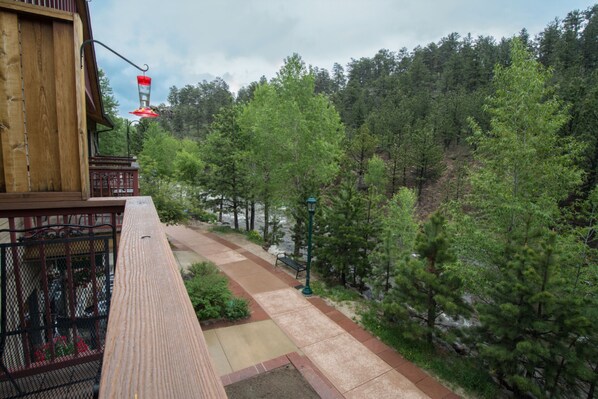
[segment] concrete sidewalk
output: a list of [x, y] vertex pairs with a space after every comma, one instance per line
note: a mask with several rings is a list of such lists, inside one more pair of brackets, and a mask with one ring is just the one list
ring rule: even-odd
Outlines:
[[181, 226], [165, 226], [165, 231], [175, 246], [174, 252], [182, 267], [188, 262], [205, 259], [214, 263], [256, 301], [270, 319], [203, 332], [219, 375], [225, 375], [291, 352], [302, 354], [316, 367], [345, 398], [426, 398], [441, 399], [458, 398], [456, 395], [342, 314], [317, 297], [307, 299], [293, 287], [300, 283], [284, 272], [273, 268], [272, 256], [263, 251], [265, 259], [257, 255], [255, 250], [245, 248], [215, 235]]

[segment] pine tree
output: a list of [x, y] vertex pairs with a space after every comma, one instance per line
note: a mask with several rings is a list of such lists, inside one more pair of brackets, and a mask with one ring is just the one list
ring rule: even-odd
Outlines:
[[323, 274], [337, 278], [344, 286], [350, 279], [354, 283], [360, 284], [364, 282], [364, 278], [369, 276], [369, 265], [366, 254], [373, 248], [373, 242], [366, 238], [372, 236], [370, 226], [367, 222], [367, 210], [366, 201], [363, 195], [357, 191], [354, 179], [345, 177], [336, 193], [328, 197], [320, 219], [318, 233], [315, 238], [317, 249], [314, 253], [317, 258], [317, 266]]
[[414, 249], [418, 226], [415, 217], [416, 194], [411, 190], [403, 187], [388, 203], [384, 210], [385, 214], [382, 218], [382, 224], [379, 242], [375, 249], [369, 256], [369, 261], [372, 266], [372, 273], [369, 283], [372, 288], [375, 297], [377, 298], [389, 291], [391, 284], [394, 280], [399, 262], [406, 257], [410, 256]]
[[398, 269], [395, 284], [391, 289], [384, 301], [385, 315], [392, 320], [397, 320], [403, 328], [405, 337], [414, 339], [425, 338], [428, 344], [432, 344], [435, 337], [442, 339], [451, 339], [439, 323], [441, 314], [455, 318], [469, 313], [469, 307], [463, 299], [461, 288], [462, 283], [449, 266], [455, 259], [450, 248], [450, 243], [446, 234], [445, 219], [439, 213], [435, 213], [423, 227], [423, 231], [419, 233], [416, 242], [416, 251], [417, 257], [408, 257]]
[[585, 300], [573, 292], [572, 287], [566, 280], [566, 271], [562, 267], [559, 254], [555, 252], [556, 235], [551, 235], [538, 251], [526, 246], [513, 249], [513, 260], [503, 267], [500, 279], [492, 289], [492, 302], [479, 304], [477, 308], [481, 324], [478, 331], [479, 353], [502, 384], [510, 388], [519, 397], [530, 394], [539, 398], [578, 396], [577, 379], [584, 370], [584, 342], [591, 330], [591, 323], [585, 315]]

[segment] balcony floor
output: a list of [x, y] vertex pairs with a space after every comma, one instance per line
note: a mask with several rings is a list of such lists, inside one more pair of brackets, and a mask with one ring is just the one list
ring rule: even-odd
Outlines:
[[[393, 397], [400, 393], [402, 397], [444, 399], [456, 397], [452, 392], [387, 346], [365, 331], [350, 319], [317, 297], [306, 299], [294, 287], [301, 284], [281, 267], [273, 268], [273, 256], [250, 244], [234, 243], [214, 234], [181, 226], [166, 226], [165, 230], [175, 247], [175, 251], [195, 253], [198, 257], [213, 261], [232, 280], [240, 286], [265, 312], [284, 334], [305, 356], [298, 357], [312, 363], [317, 373], [339, 394], [347, 398], [370, 397]], [[225, 385], [238, 377], [239, 372], [247, 378], [260, 373], [260, 360], [256, 359], [257, 366], [236, 370], [228, 358], [228, 362], [234, 373], [223, 377]], [[253, 337], [244, 334], [242, 329], [237, 329], [237, 341], [245, 341], [249, 345]], [[215, 363], [223, 359], [212, 355]], [[205, 335], [220, 333], [217, 329]], [[176, 257], [180, 260], [185, 259], [184, 255]], [[188, 254], [187, 259], [195, 258]]]

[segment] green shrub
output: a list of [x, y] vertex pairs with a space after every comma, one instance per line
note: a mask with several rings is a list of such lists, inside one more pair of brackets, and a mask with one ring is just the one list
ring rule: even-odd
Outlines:
[[212, 319], [221, 317], [228, 301], [231, 300], [232, 295], [228, 287], [227, 280], [223, 275], [218, 274], [198, 275], [189, 280], [184, 282], [198, 318], [201, 320]]
[[191, 205], [187, 211], [187, 214], [192, 218], [199, 221], [209, 223], [216, 222], [217, 216], [214, 214], [205, 210], [198, 206]]
[[188, 274], [192, 277], [199, 276], [205, 276], [213, 274], [218, 274], [219, 272], [217, 268], [213, 263], [209, 262], [199, 262], [192, 264], [189, 268]]
[[235, 297], [228, 301], [226, 305], [225, 312], [225, 317], [230, 320], [236, 320], [246, 318], [250, 316], [250, 313], [247, 300], [243, 298], [237, 298]]
[[251, 230], [246, 233], [248, 240], [256, 244], [264, 244], [264, 241], [262, 237], [257, 230]]
[[215, 265], [210, 262], [199, 262], [191, 265], [188, 272], [184, 275], [185, 281], [184, 283], [197, 316], [199, 320], [226, 318], [230, 320], [235, 320], [248, 317], [250, 313], [247, 300], [234, 297], [228, 287], [228, 282], [225, 276], [221, 274]]

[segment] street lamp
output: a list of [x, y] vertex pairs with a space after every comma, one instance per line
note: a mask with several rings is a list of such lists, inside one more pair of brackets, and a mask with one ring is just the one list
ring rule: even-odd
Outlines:
[[312, 291], [310, 285], [311, 256], [312, 238], [313, 218], [315, 211], [317, 199], [311, 197], [306, 200], [309, 215], [308, 232], [307, 262], [306, 275], [306, 282], [305, 286], [302, 291], [303, 295], [308, 296], [312, 295]]

